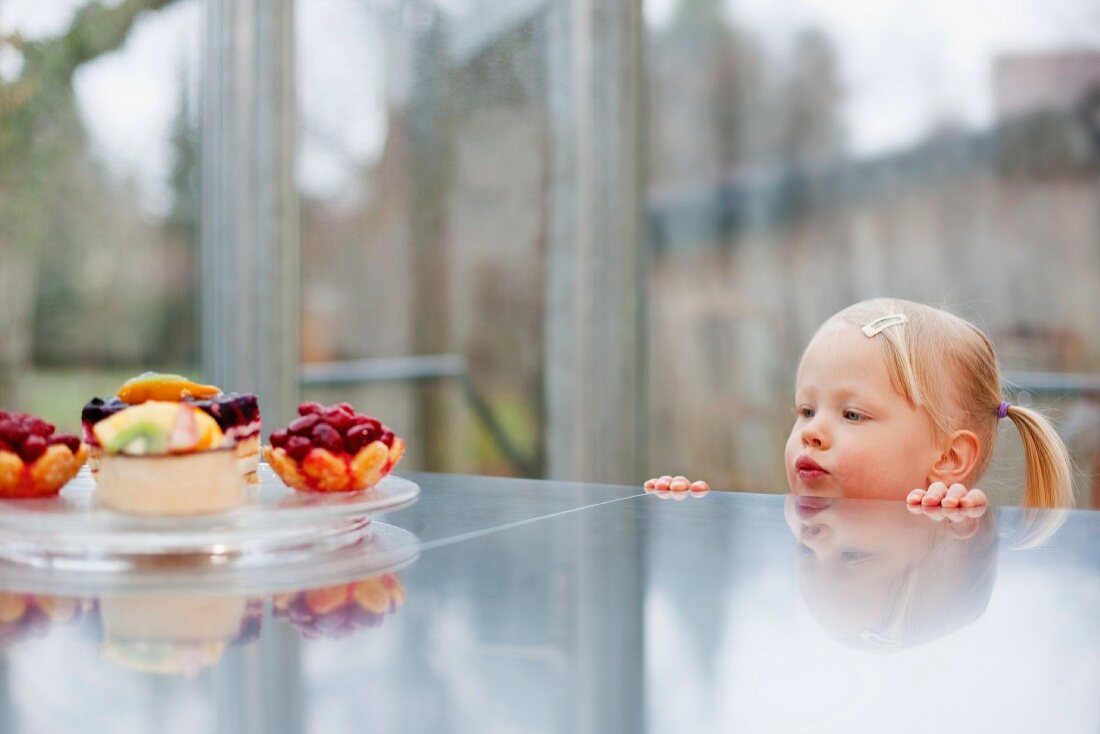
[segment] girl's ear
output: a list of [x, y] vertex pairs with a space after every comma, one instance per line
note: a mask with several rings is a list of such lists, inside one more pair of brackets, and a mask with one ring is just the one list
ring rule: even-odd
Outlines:
[[978, 461], [980, 450], [980, 441], [974, 432], [966, 430], [959, 430], [950, 435], [947, 443], [937, 462], [928, 476], [928, 484], [939, 481], [950, 487], [953, 483], [962, 483], [968, 478]]

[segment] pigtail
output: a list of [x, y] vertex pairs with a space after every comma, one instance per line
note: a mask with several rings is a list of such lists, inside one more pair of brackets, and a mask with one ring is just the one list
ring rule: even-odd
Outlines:
[[1071, 508], [1074, 504], [1072, 489], [1072, 467], [1067, 448], [1050, 422], [1036, 411], [1014, 405], [1007, 408], [1007, 416], [1019, 430], [1026, 460], [1027, 486], [1023, 504], [1028, 507], [1049, 508]]

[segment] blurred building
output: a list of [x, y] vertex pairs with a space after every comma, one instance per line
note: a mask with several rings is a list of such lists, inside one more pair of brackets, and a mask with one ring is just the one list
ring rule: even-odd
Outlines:
[[997, 60], [994, 67], [994, 92], [995, 114], [998, 119], [1007, 119], [1041, 111], [1073, 112], [1089, 94], [1100, 89], [1100, 51], [1063, 51], [1047, 53], [1005, 55]]

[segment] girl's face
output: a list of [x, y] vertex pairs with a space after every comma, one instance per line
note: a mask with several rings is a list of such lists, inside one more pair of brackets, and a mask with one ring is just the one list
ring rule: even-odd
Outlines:
[[796, 419], [786, 446], [785, 463], [790, 490], [797, 495], [903, 500], [914, 488], [926, 488], [942, 451], [934, 438], [932, 422], [925, 411], [912, 405], [893, 387], [876, 337], [867, 338], [856, 326], [835, 322], [824, 327], [811, 342], [803, 356], [796, 379]]
[[926, 517], [912, 514], [906, 507], [892, 502], [847, 502], [789, 495], [785, 503], [785, 518], [799, 545], [797, 568], [802, 594], [817, 618], [838, 637], [855, 636], [863, 629], [877, 629], [897, 579], [907, 570], [922, 565], [947, 522], [937, 523]]

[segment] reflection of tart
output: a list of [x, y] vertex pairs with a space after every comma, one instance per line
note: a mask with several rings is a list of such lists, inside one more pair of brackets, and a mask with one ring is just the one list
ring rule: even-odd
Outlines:
[[246, 501], [246, 483], [239, 471], [235, 453], [214, 418], [190, 403], [150, 401], [124, 409], [96, 423], [93, 432], [101, 451], [96, 495], [105, 506], [124, 512], [146, 515], [190, 515], [223, 511], [239, 506]]
[[28, 498], [49, 496], [57, 493], [64, 484], [74, 477], [87, 458], [87, 449], [76, 435], [55, 433], [54, 425], [35, 417], [23, 414], [0, 411], [0, 498]]
[[258, 401], [254, 394], [223, 393], [218, 387], [195, 383], [181, 376], [152, 373], [145, 373], [126, 382], [119, 390], [117, 396], [109, 399], [94, 398], [83, 408], [82, 419], [84, 438], [91, 447], [91, 464], [93, 472], [97, 472], [101, 447], [94, 433], [95, 424], [128, 407], [149, 401], [184, 402], [194, 405], [213, 418], [236, 454], [239, 469], [250, 483], [259, 482], [256, 473], [259, 460], [261, 425]]
[[257, 611], [262, 619], [262, 608], [245, 597], [232, 595], [150, 594], [101, 598], [99, 604], [104, 636], [102, 649], [103, 657], [130, 668], [147, 672], [195, 676], [201, 669], [218, 663], [228, 645], [255, 639], [258, 628]]
[[81, 615], [83, 603], [80, 599], [69, 597], [37, 595], [8, 592], [0, 592], [0, 649], [26, 638], [43, 636], [52, 623], [75, 621]]
[[350, 583], [287, 594], [276, 595], [273, 599], [273, 616], [286, 619], [308, 638], [325, 637], [342, 638], [361, 628], [378, 626], [387, 614], [392, 614], [405, 602], [405, 593], [395, 574], [387, 573]]
[[404, 453], [404, 442], [376, 418], [357, 413], [347, 402], [325, 407], [316, 403], [302, 403], [298, 409], [300, 417], [270, 436], [271, 445], [264, 450], [266, 460], [287, 485], [301, 491], [337, 492], [361, 490], [373, 486], [388, 474]]

